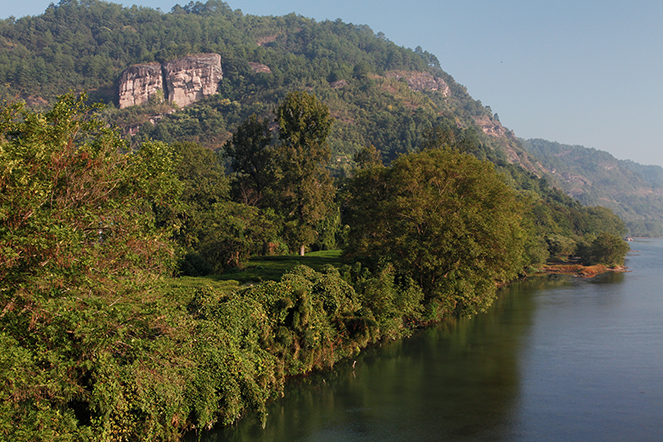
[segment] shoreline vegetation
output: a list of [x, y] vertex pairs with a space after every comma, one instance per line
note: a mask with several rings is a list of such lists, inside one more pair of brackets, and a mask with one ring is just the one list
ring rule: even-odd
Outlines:
[[614, 266], [610, 267], [603, 265], [591, 265], [587, 266], [580, 264], [551, 264], [543, 267], [539, 270], [538, 274], [560, 274], [573, 275], [581, 277], [590, 278], [607, 272], [624, 273], [629, 271], [627, 267], [623, 266]]
[[[187, 431], [200, 432], [235, 422], [251, 409], [266, 419], [266, 403], [283, 395], [286, 379], [327, 368], [377, 342], [409, 336], [415, 329], [459, 316], [473, 316], [490, 308], [499, 288], [552, 258], [579, 256], [583, 264], [622, 265], [629, 246], [619, 237], [625, 233], [625, 224], [606, 208], [586, 208], [514, 166], [497, 169], [479, 143], [457, 128], [440, 126], [428, 132], [420, 149], [384, 165], [376, 148], [368, 146], [356, 153], [352, 176], [334, 182], [326, 166], [330, 160], [327, 139], [332, 123], [327, 106], [307, 92], [292, 92], [278, 106], [273, 121], [251, 117], [240, 125], [221, 156], [194, 143], [145, 142], [134, 148], [98, 118], [98, 107], [86, 105], [85, 96], [65, 95], [47, 112], [30, 111], [19, 101], [0, 108], [0, 439], [23, 441], [176, 441]], [[227, 162], [235, 172], [226, 175]]]

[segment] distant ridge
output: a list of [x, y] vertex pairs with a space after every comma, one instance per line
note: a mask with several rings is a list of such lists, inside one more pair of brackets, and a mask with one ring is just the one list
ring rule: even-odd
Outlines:
[[588, 206], [601, 205], [611, 209], [626, 222], [632, 236], [659, 237], [663, 236], [663, 168], [655, 165], [643, 165], [630, 160], [619, 160], [606, 152], [578, 145], [567, 145], [540, 139], [521, 140], [524, 149], [539, 160], [539, 164], [549, 175], [552, 181], [569, 195]]

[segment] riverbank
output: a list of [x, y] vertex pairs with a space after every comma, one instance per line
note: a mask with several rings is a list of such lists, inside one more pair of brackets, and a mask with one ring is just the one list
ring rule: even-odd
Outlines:
[[[263, 257], [252, 260], [246, 270], [207, 277], [162, 278], [114, 299], [74, 297], [45, 300], [41, 312], [50, 314], [46, 320], [32, 324], [25, 322], [17, 336], [43, 339], [50, 366], [37, 366], [38, 359], [25, 352], [18, 338], [0, 334], [0, 365], [14, 395], [0, 407], [0, 439], [23, 440], [55, 440], [64, 433], [74, 440], [181, 440], [182, 436], [236, 423], [249, 412], [266, 420], [267, 404], [282, 397], [288, 379], [331, 368], [340, 361], [355, 357], [367, 347], [411, 335], [415, 330], [455, 316], [454, 305], [438, 298], [426, 297], [421, 288], [410, 279], [399, 276], [392, 265], [373, 272], [359, 263], [343, 264], [338, 251], [326, 251], [303, 256]], [[14, 323], [21, 310], [17, 308], [3, 312], [5, 323]], [[30, 414], [34, 407], [29, 398], [42, 396], [40, 412]], [[37, 390], [48, 383], [50, 390]]]
[[628, 272], [628, 269], [624, 266], [620, 266], [608, 267], [604, 265], [596, 265], [586, 266], [578, 264], [565, 263], [567, 264], [549, 264], [540, 269], [537, 273], [544, 274], [561, 274], [572, 275], [580, 277], [589, 278], [608, 272], [615, 272], [617, 273]]

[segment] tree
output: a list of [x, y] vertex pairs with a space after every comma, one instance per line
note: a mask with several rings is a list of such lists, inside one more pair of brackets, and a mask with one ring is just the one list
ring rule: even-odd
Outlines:
[[284, 219], [285, 225], [285, 233], [289, 238], [291, 245], [298, 248], [300, 255], [304, 254], [306, 246], [316, 239], [315, 225], [325, 217], [333, 200], [335, 191], [326, 165], [330, 158], [330, 148], [327, 141], [332, 126], [332, 119], [328, 108], [314, 96], [303, 92], [291, 92], [278, 107], [275, 113], [279, 131], [278, 135], [279, 143], [275, 148], [274, 155], [277, 176], [271, 188], [273, 204]]
[[590, 241], [582, 245], [578, 253], [584, 265], [592, 265], [601, 264], [612, 267], [624, 265], [625, 256], [630, 249], [629, 244], [614, 234], [602, 232]]
[[169, 271], [173, 250], [166, 238], [168, 232], [161, 232], [155, 226], [154, 207], [169, 205], [179, 192], [179, 184], [172, 172], [174, 159], [168, 146], [161, 143], [145, 143], [136, 151], [126, 152], [126, 146], [116, 131], [109, 129], [95, 114], [96, 106], [89, 107], [85, 103], [86, 97], [69, 94], [61, 97], [50, 111], [43, 113], [27, 111], [23, 103], [8, 104], [0, 111], [0, 278], [4, 283], [3, 297], [15, 290], [29, 291], [86, 290], [97, 293], [112, 292], [114, 284], [125, 276], [135, 277], [141, 271], [151, 274]]
[[364, 147], [354, 155], [353, 159], [359, 168], [362, 169], [378, 166], [382, 164], [381, 154], [372, 144]]
[[550, 254], [553, 258], [565, 260], [570, 256], [574, 254], [576, 250], [577, 246], [576, 241], [571, 238], [562, 235], [556, 234], [549, 234], [545, 239], [548, 245], [548, 249]]
[[256, 205], [261, 201], [263, 191], [269, 182], [272, 157], [272, 152], [270, 148], [272, 138], [269, 128], [269, 122], [267, 118], [261, 120], [254, 114], [249, 118], [239, 125], [232, 137], [224, 146], [224, 156], [230, 159], [232, 168], [236, 175], [236, 189], [242, 201], [247, 204]]
[[201, 234], [205, 228], [204, 221], [205, 213], [211, 210], [215, 204], [228, 200], [229, 194], [229, 184], [218, 154], [209, 149], [192, 142], [185, 142], [181, 143], [174, 143], [172, 147], [177, 155], [177, 163], [175, 169], [178, 178], [182, 185], [180, 204], [175, 213], [162, 214], [160, 222], [164, 223], [169, 222], [178, 224], [180, 228], [174, 237], [180, 245], [188, 248], [196, 245]]
[[439, 148], [401, 157], [392, 163], [392, 168], [376, 167], [358, 171], [348, 184], [348, 198], [345, 205], [351, 231], [346, 256], [356, 258], [369, 257], [375, 267], [388, 262], [405, 275], [414, 279], [422, 288], [434, 316], [446, 313], [472, 314], [486, 309], [495, 297], [497, 284], [511, 280], [517, 276], [526, 263], [525, 246], [526, 236], [521, 226], [523, 211], [513, 192], [496, 172], [491, 164], [449, 148]]
[[196, 248], [204, 259], [212, 266], [215, 271], [221, 272], [230, 268], [242, 266], [252, 256], [262, 252], [265, 244], [276, 236], [277, 228], [272, 211], [262, 212], [259, 208], [233, 202], [216, 203], [212, 209], [204, 214], [205, 229], [200, 233], [200, 241]]

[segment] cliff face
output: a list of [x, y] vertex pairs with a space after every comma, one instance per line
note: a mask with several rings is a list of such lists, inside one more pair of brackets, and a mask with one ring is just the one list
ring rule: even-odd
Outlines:
[[136, 65], [130, 67], [123, 72], [120, 77], [118, 91], [118, 100], [120, 108], [143, 104], [159, 91], [164, 91], [164, 98], [175, 103], [179, 106], [183, 107], [201, 99], [216, 93], [219, 81], [223, 78], [221, 64], [221, 57], [217, 54], [201, 54], [185, 57], [171, 61], [163, 65], [156, 63]]
[[385, 76], [388, 78], [405, 78], [409, 87], [415, 91], [429, 90], [441, 92], [444, 97], [450, 96], [450, 88], [443, 79], [424, 72], [404, 71], [396, 71], [388, 71]]
[[119, 82], [119, 107], [122, 108], [146, 103], [150, 97], [163, 89], [163, 82], [161, 65], [158, 63], [150, 63], [131, 66], [121, 74]]
[[166, 83], [167, 98], [182, 107], [216, 93], [217, 89], [218, 83], [222, 78], [221, 57], [217, 54], [204, 54], [200, 55], [184, 57], [167, 63], [163, 66], [165, 85]]

